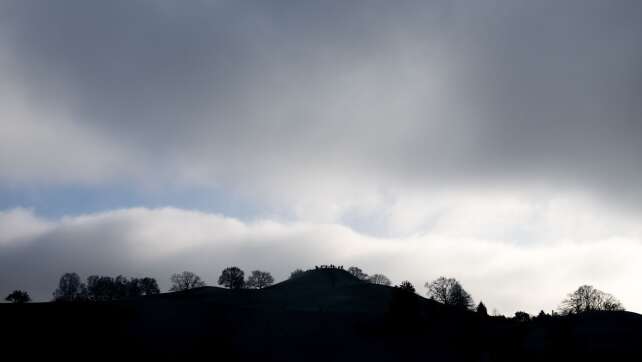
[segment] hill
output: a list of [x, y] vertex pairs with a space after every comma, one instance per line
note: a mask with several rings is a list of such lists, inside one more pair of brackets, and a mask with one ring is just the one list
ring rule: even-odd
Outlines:
[[77, 304], [39, 303], [28, 305], [0, 305], [0, 320], [8, 349], [18, 351], [25, 357], [64, 357], [68, 359], [152, 357], [196, 358], [205, 353], [214, 360], [231, 361], [436, 361], [637, 360], [642, 354], [642, 315], [624, 312], [594, 313], [580, 316], [551, 318], [525, 323], [499, 318], [481, 317], [474, 313], [454, 309], [392, 287], [370, 284], [357, 279], [345, 271], [336, 269], [310, 270], [301, 276], [262, 290], [231, 290], [209, 287], [109, 303]]

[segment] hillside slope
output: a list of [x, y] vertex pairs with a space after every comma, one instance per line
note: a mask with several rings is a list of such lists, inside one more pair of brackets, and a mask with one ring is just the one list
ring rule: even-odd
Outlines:
[[0, 305], [0, 316], [7, 346], [27, 357], [55, 356], [64, 351], [72, 350], [69, 360], [84, 357], [173, 357], [192, 358], [207, 352], [214, 360], [232, 361], [398, 361], [427, 361], [604, 360], [635, 360], [641, 356], [642, 316], [632, 313], [596, 313], [579, 317], [557, 318], [526, 323], [494, 318], [482, 318], [474, 313], [452, 309], [430, 300], [389, 287], [364, 283], [343, 270], [310, 270], [303, 275], [262, 290], [230, 290], [213, 287], [205, 287], [178, 293], [169, 293], [114, 303], [88, 304], [68, 304], [46, 303], [27, 305]]

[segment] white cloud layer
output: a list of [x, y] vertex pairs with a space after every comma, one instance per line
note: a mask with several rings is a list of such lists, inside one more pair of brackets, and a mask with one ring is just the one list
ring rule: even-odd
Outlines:
[[[0, 220], [4, 233], [0, 249], [0, 295], [16, 288], [26, 289], [39, 299], [48, 299], [61, 273], [75, 271], [86, 277], [90, 274], [150, 275], [157, 278], [163, 288], [167, 289], [170, 274], [185, 269], [195, 271], [214, 285], [221, 270], [228, 265], [237, 265], [248, 272], [255, 269], [270, 270], [278, 280], [284, 279], [293, 269], [321, 264], [356, 265], [371, 273], [384, 273], [397, 283], [408, 278], [424, 294], [423, 283], [442, 275], [457, 277], [475, 298], [504, 313], [525, 310], [531, 313], [553, 309], [565, 295], [581, 284], [588, 283], [614, 294], [632, 311], [642, 311], [642, 291], [636, 287], [642, 268], [639, 260], [642, 255], [642, 225], [636, 220], [610, 220], [605, 212], [590, 204], [553, 200], [543, 205], [507, 197], [493, 204], [485, 200], [465, 200], [450, 205], [450, 209], [433, 214], [436, 220], [431, 231], [404, 237], [389, 238], [366, 236], [339, 224], [287, 223], [264, 220], [245, 222], [219, 215], [172, 208], [153, 209], [137, 208], [66, 217], [58, 220], [43, 220], [28, 210], [16, 209], [0, 213]], [[531, 224], [527, 221], [535, 223], [535, 242], [517, 243], [513, 237]], [[484, 226], [480, 233], [478, 216]]]

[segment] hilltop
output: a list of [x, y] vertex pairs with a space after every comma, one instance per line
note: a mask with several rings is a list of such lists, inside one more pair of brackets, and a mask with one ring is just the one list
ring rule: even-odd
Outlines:
[[642, 355], [639, 342], [642, 338], [642, 315], [625, 312], [598, 313], [522, 323], [500, 318], [482, 317], [472, 312], [454, 309], [397, 288], [367, 283], [340, 269], [309, 270], [300, 276], [261, 290], [231, 290], [214, 287], [204, 287], [176, 293], [167, 293], [117, 302], [86, 304], [43, 303], [28, 305], [0, 305], [0, 315], [5, 333], [10, 330], [7, 345], [21, 351], [26, 356], [36, 356], [43, 353], [55, 355], [60, 348], [73, 346], [74, 356], [97, 356], [194, 357], [205, 352], [215, 359], [229, 361], [361, 361], [423, 361], [427, 360], [452, 361], [569, 360], [599, 360], [622, 360], [635, 354]]

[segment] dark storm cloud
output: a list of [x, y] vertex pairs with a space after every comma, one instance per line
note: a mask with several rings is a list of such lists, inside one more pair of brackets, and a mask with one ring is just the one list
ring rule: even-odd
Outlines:
[[309, 2], [164, 1], [56, 2], [16, 1], [3, 4], [2, 28], [7, 39], [4, 51], [13, 54], [26, 88], [44, 98], [63, 101], [81, 127], [124, 150], [118, 157], [132, 163], [115, 177], [170, 178], [192, 183], [282, 192], [282, 183], [294, 179], [303, 185], [291, 188], [301, 192], [317, 187], [306, 185], [316, 174], [332, 180], [354, 178], [402, 188], [407, 184], [446, 187], [472, 183], [543, 183], [551, 187], [584, 187], [604, 193], [640, 197], [638, 157], [642, 152], [641, 135], [642, 45], [642, 6], [636, 1], [437, 1], [431, 2], [339, 1]]

